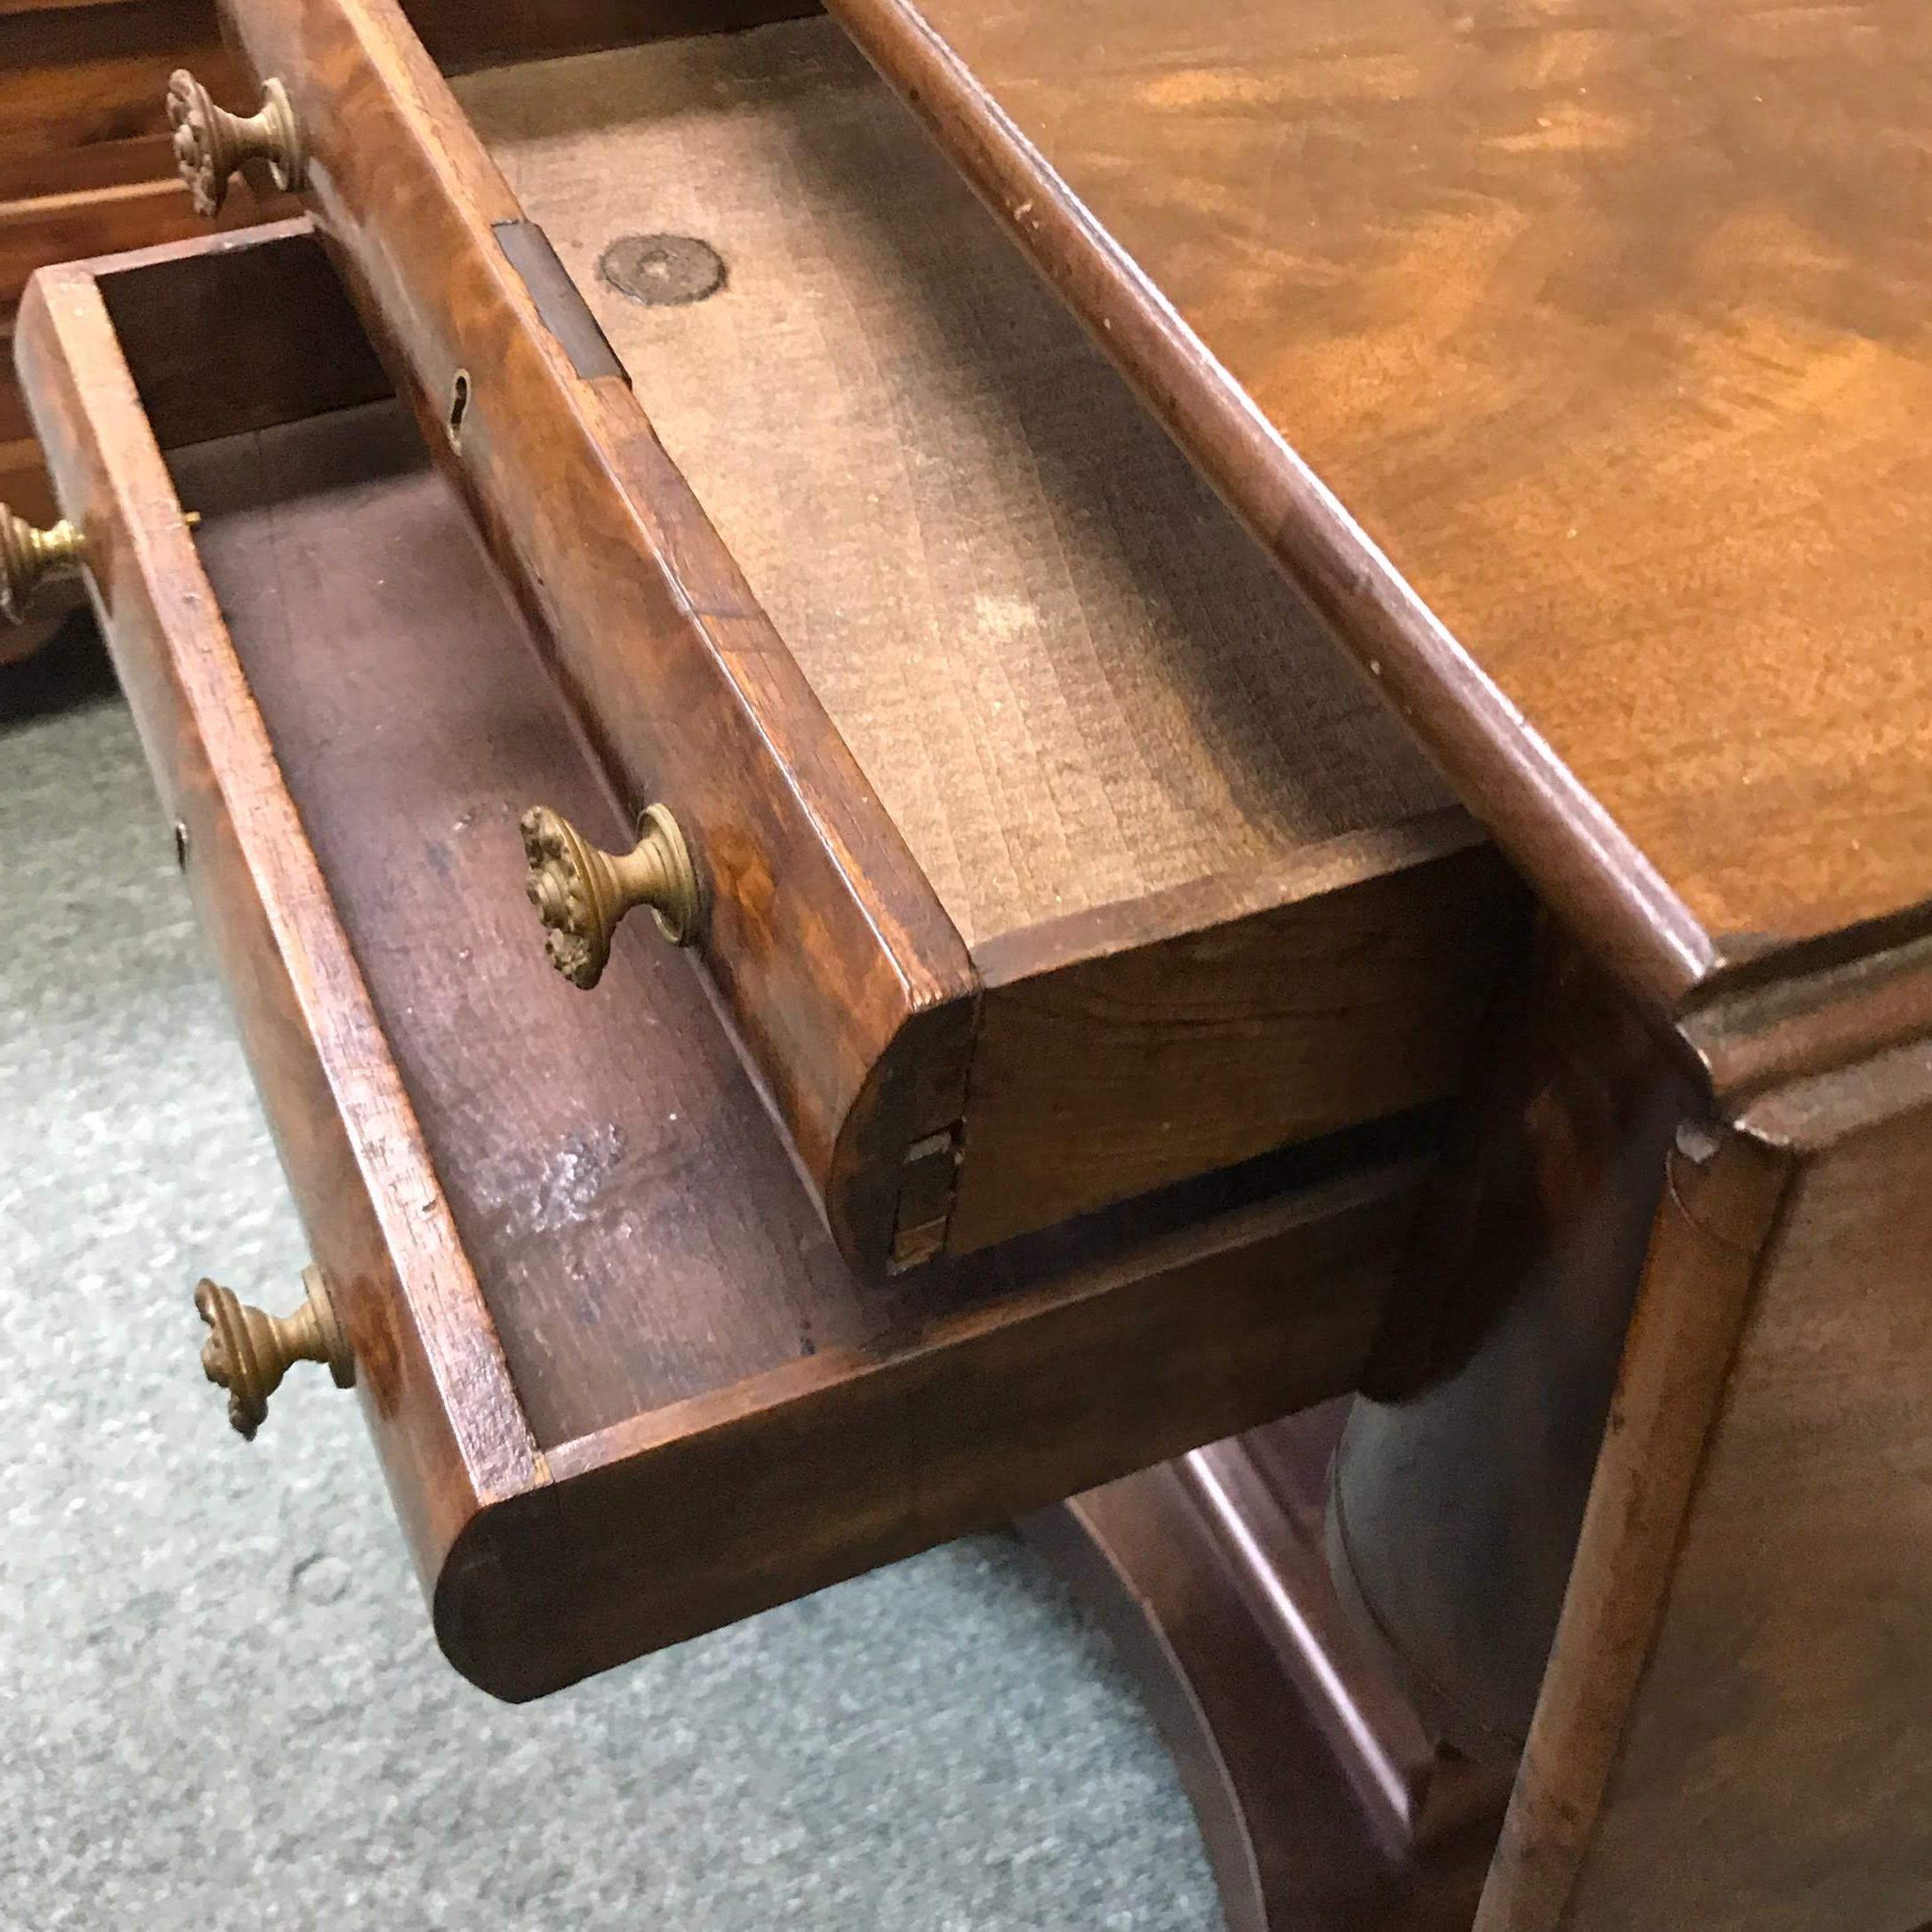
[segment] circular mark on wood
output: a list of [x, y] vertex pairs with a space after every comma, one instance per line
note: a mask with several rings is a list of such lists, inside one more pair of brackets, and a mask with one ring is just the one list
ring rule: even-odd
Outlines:
[[648, 306], [682, 305], [704, 300], [723, 287], [728, 275], [724, 260], [710, 245], [696, 237], [665, 233], [624, 235], [609, 244], [600, 257], [599, 274], [611, 287], [630, 298]]

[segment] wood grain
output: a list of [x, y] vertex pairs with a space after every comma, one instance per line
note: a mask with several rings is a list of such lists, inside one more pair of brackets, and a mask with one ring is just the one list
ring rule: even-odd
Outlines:
[[[1364, 907], [1324, 884], [1308, 849], [1442, 809], [1438, 781], [1387, 725], [1284, 589], [1009, 253], [828, 23], [804, 23], [484, 76], [464, 84], [612, 332], [645, 372], [642, 402], [663, 417], [669, 455], [607, 362], [578, 367], [584, 316], [549, 278], [533, 291], [500, 237], [523, 213], [392, 9], [334, 0], [300, 17], [273, 4], [237, 13], [254, 60], [306, 89], [324, 232], [439, 454], [459, 475], [624, 800], [688, 789], [719, 898], [706, 964], [849, 1259], [866, 1268], [996, 1239], [1333, 1124], [1437, 1099], [1452, 1082], [1485, 973], [1510, 935], [1514, 888], [1501, 868], [1471, 863], [1466, 919], [1437, 922], [1435, 868], [1463, 838], [1389, 842], [1386, 886], [1364, 873]], [[1141, 1086], [1103, 1082], [1059, 1120], [1075, 1137], [1058, 1191], [1016, 1185], [1017, 1139], [971, 1120], [971, 1020], [981, 974], [962, 945], [1107, 903], [1115, 910], [1068, 965], [1170, 941], [1164, 998], [1138, 1041], [1164, 1064], [1201, 1066], [1149, 1157]], [[1341, 945], [1416, 900], [1404, 963], [1358, 1002], [1360, 1092], [1310, 1098], [1307, 1029], [1255, 991], [1273, 969], [1258, 946], [1201, 944], [1179, 888], [1198, 884], [1206, 924], [1259, 909], [1252, 881], [1271, 866], [1284, 895], [1307, 897], [1308, 937], [1332, 917]], [[592, 271], [608, 228], [658, 219], [624, 182], [684, 181], [728, 227], [737, 279], [671, 332], [641, 337]], [[946, 1220], [953, 1147], [979, 1163], [978, 1197], [1029, 1211]], [[488, 366], [454, 457], [439, 418], [450, 367]], [[1053, 1099], [1054, 1067], [1034, 1060], [1032, 1094], [989, 1088], [1002, 1117], [1028, 1118]], [[1261, 1012], [1239, 1057], [1203, 1013]], [[809, 187], [808, 217], [773, 221], [785, 182]], [[406, 158], [407, 195], [368, 157], [386, 145]], [[872, 182], [905, 183], [882, 213], [861, 219]], [[1257, 1105], [1271, 1072], [1302, 1104]], [[705, 489], [702, 511], [672, 458], [693, 464]], [[773, 401], [810, 396], [822, 418]]]
[[164, 98], [168, 74], [175, 65], [193, 64], [215, 85], [235, 85], [238, 69], [220, 46], [212, 0], [125, 0], [122, 4], [0, 11], [0, 203], [101, 184], [91, 177], [109, 157], [139, 156], [154, 163], [122, 179], [173, 177]]
[[424, 1586], [431, 1586], [456, 1535], [483, 1503], [539, 1481], [539, 1462], [479, 1294], [344, 935], [242, 675], [93, 276], [82, 267], [43, 271], [30, 286], [19, 319], [17, 353], [64, 512], [88, 533], [91, 593], [147, 750], [165, 816], [184, 827], [190, 881], [318, 1261], [326, 1270], [358, 1364], [358, 1388]]
[[1190, 1212], [1159, 1232], [1129, 1214], [1107, 1241], [1080, 1227], [906, 1277], [908, 1298], [894, 1324], [859, 1348], [820, 1348], [767, 1374], [550, 1451], [558, 1491], [481, 1517], [452, 1558], [438, 1603], [439, 1633], [452, 1661], [502, 1695], [522, 1698], [971, 1530], [1256, 1421], [1343, 1392], [1354, 1381], [1380, 1311], [1391, 1233], [1399, 1228], [1418, 1169], [1381, 1163], [1324, 1182], [1318, 1160], [1304, 1166], [1304, 1184], [1220, 1212]]
[[959, 1252], [1277, 1147], [1445, 1098], [1465, 1089], [1478, 1024], [1528, 926], [1514, 879], [1458, 809], [1319, 841], [1246, 878], [1214, 877], [1002, 937], [975, 951], [985, 981], [949, 1245]]
[[[522, 213], [397, 8], [382, 0], [250, 0], [228, 19], [255, 72], [281, 75], [310, 137], [318, 225], [417, 420], [454, 466], [631, 812], [658, 798], [674, 809], [708, 875], [712, 898], [702, 956], [733, 1027], [821, 1198], [844, 1252], [875, 1268], [890, 1251], [901, 1161], [909, 1147], [956, 1121], [976, 980], [962, 943], [624, 382], [578, 377], [491, 230]], [[459, 369], [474, 379], [459, 458], [448, 448], [447, 403]]]
[[1621, 0], [1604, 5], [1235, 4], [1205, 15], [1167, 0], [1123, 0], [1049, 14], [1004, 0], [836, 0], [834, 10], [903, 89], [1257, 532], [1316, 600], [1537, 888], [1654, 998], [1673, 1003], [1711, 977], [1856, 947], [1865, 922], [1924, 916], [1932, 671], [1915, 642], [1925, 582], [1903, 523], [1923, 468], [1915, 435], [1932, 383], [1926, 300], [1932, 266], [1909, 180], [1932, 95], [1932, 26], [1909, 0], [1829, 8]]
[[[1545, 1774], [1520, 1793], [1519, 1854], [1499, 1870], [1484, 1928], [1560, 1925], [1596, 1932], [1651, 1919], [1774, 1932], [1922, 1923], [1932, 1911], [1931, 1764], [1923, 1723], [1928, 1691], [1923, 1634], [1932, 1602], [1925, 1461], [1928, 1348], [1922, 1261], [1932, 1232], [1924, 1182], [1932, 1139], [1922, 1042], [1765, 1097], [1746, 1115], [1751, 1139], [1717, 1159], [1764, 1175], [1750, 1215], [1692, 1202], [1713, 1278], [1670, 1278], [1683, 1241], [1660, 1241], [1626, 1372], [1635, 1441], [1614, 1460], [1575, 1609], [1574, 1667], [1549, 1703]], [[1623, 1588], [1606, 1592], [1602, 1570], [1617, 1515], [1662, 1547], [1617, 1551]], [[1638, 1596], [1638, 1617], [1602, 1616]], [[1598, 1684], [1580, 1680], [1593, 1656]]]
[[[165, 109], [166, 77], [185, 64], [223, 100], [245, 105], [241, 68], [219, 40], [213, 0], [0, 0], [0, 321], [6, 324], [28, 277], [40, 266], [204, 233], [177, 177]], [[586, 0], [537, 9], [417, 0], [411, 15], [443, 59], [468, 65], [514, 52], [523, 57], [658, 34], [720, 28], [805, 9], [785, 0]], [[25, 424], [9, 354], [0, 354], [0, 499], [37, 520], [49, 516], [48, 479]], [[265, 177], [241, 182], [223, 210], [221, 226], [236, 229], [291, 210], [289, 197], [270, 194]], [[60, 618], [57, 595], [36, 603], [34, 623], [0, 636], [0, 657], [24, 654]]]
[[[29, 274], [44, 264], [197, 233], [201, 229], [176, 179], [163, 100], [168, 71], [187, 61], [221, 87], [234, 86], [238, 70], [217, 41], [212, 0], [117, 0], [114, 4], [57, 5], [22, 0], [0, 8], [0, 339], [11, 329], [13, 310]], [[49, 520], [50, 487], [12, 373], [11, 345], [0, 340], [0, 499], [33, 520]], [[66, 600], [56, 587], [36, 598], [33, 619], [0, 635], [0, 658], [24, 655], [59, 625]], [[275, 211], [247, 188], [224, 211], [224, 226], [236, 227]]]
[[394, 403], [336, 412], [264, 433], [198, 443], [172, 459], [177, 489], [203, 513], [197, 542], [240, 666], [270, 735], [284, 778], [366, 972], [372, 999], [503, 1339], [520, 1403], [545, 1448], [775, 1366], [807, 1347], [855, 1342], [883, 1318], [840, 1265], [684, 959], [664, 946], [627, 946], [611, 962], [612, 998], [585, 1000], [549, 969], [524, 897], [516, 823], [524, 798], [541, 795], [607, 838], [622, 825], [455, 494], [431, 466], [412, 422]]
[[[176, 175], [165, 108], [167, 76], [175, 66], [190, 65], [213, 86], [230, 92], [241, 86], [239, 66], [220, 44], [210, 0], [136, 0], [136, 4], [0, 12], [0, 310], [12, 309], [32, 270], [46, 262], [109, 253], [201, 231]], [[240, 191], [221, 220], [230, 229], [289, 211], [286, 198], [271, 195], [265, 181]]]
[[582, 1002], [551, 975], [530, 930], [511, 849], [519, 785], [549, 784], [590, 825], [612, 810], [513, 608], [449, 490], [395, 405], [377, 405], [181, 450], [172, 460], [177, 487], [202, 510], [198, 544], [234, 648], [352, 944], [506, 1350], [520, 1401], [544, 1449], [753, 1379], [793, 1361], [863, 1348], [914, 1319], [1013, 1279], [1018, 1262], [869, 1289], [838, 1261], [682, 959], [662, 949], [638, 948], [619, 966], [621, 1000]]

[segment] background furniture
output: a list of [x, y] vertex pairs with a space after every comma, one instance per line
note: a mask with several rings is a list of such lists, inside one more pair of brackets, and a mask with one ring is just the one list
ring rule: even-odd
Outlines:
[[[205, 0], [126, 0], [126, 4], [67, 5], [27, 0], [0, 14], [0, 335], [10, 346], [14, 313], [28, 276], [43, 264], [197, 233], [203, 224], [181, 194], [164, 102], [167, 76], [176, 66], [192, 65], [224, 88], [239, 81], [239, 68], [220, 44], [212, 4]], [[53, 501], [10, 353], [0, 368], [0, 499], [36, 523], [52, 520]], [[24, 655], [39, 645], [66, 615], [51, 592], [28, 624], [0, 632], [0, 660]], [[229, 216], [229, 225], [256, 217], [245, 202]]]

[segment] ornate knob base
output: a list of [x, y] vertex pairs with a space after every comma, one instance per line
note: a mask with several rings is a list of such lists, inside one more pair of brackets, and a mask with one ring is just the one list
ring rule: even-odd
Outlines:
[[10, 624], [21, 623], [30, 594], [42, 579], [57, 571], [78, 566], [85, 555], [85, 539], [65, 519], [44, 529], [30, 525], [4, 504], [0, 504], [0, 618]]
[[353, 1358], [335, 1316], [326, 1277], [318, 1268], [304, 1268], [305, 1302], [291, 1315], [278, 1317], [241, 1301], [230, 1290], [205, 1277], [196, 1287], [194, 1306], [211, 1331], [200, 1357], [207, 1381], [229, 1390], [229, 1422], [244, 1438], [251, 1440], [266, 1417], [269, 1401], [294, 1362], [306, 1360], [326, 1364], [338, 1388], [352, 1388], [355, 1379]]
[[675, 945], [688, 945], [696, 937], [703, 917], [702, 890], [688, 849], [673, 816], [663, 805], [652, 804], [642, 817], [640, 842], [626, 855], [611, 854], [588, 842], [566, 818], [544, 807], [532, 808], [519, 823], [529, 868], [527, 893], [546, 928], [546, 953], [552, 965], [576, 986], [587, 990], [596, 985], [608, 961], [614, 930], [633, 906], [648, 906], [662, 933]]
[[306, 151], [301, 131], [281, 82], [272, 77], [265, 83], [262, 105], [253, 116], [238, 117], [217, 106], [203, 85], [187, 69], [177, 69], [170, 77], [166, 99], [177, 168], [191, 193], [197, 213], [212, 218], [221, 211], [232, 174], [252, 158], [266, 160], [276, 186], [287, 192], [302, 187], [306, 171]]

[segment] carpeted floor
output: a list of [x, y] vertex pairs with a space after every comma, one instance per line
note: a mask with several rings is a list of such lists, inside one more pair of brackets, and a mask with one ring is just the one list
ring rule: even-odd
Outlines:
[[275, 1928], [672, 1932], [785, 1928], [1188, 1932], [1220, 1923], [1191, 1815], [1128, 1680], [1046, 1570], [1014, 1543], [988, 1538], [945, 1549], [518, 1711], [490, 1703], [439, 1659], [355, 1405], [315, 1373], [294, 1377], [253, 1450], [233, 1438], [199, 1370], [190, 1284], [204, 1271], [291, 1304], [304, 1245], [156, 809], [130, 723], [95, 653], [69, 637], [37, 663], [0, 671], [0, 1322], [9, 1349], [0, 1420], [10, 1449], [0, 1480], [0, 1926], [22, 1931]]

